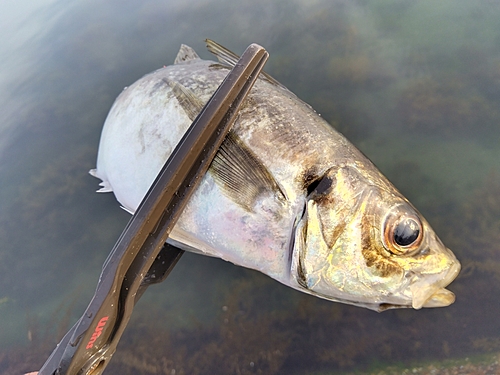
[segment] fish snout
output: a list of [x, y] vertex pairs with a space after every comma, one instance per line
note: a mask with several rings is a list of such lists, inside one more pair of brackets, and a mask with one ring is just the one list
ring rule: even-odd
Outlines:
[[435, 307], [445, 307], [450, 305], [455, 302], [455, 297], [454, 293], [444, 288], [447, 286], [457, 277], [461, 269], [461, 265], [450, 250], [446, 248], [446, 251], [450, 256], [448, 260], [449, 264], [442, 272], [431, 275], [427, 275], [413, 282], [410, 286], [412, 297], [412, 307], [415, 309]]

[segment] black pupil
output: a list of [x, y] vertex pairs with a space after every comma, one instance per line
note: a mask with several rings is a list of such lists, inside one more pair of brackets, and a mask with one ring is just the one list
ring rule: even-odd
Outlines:
[[394, 230], [394, 242], [400, 246], [407, 246], [412, 244], [418, 238], [420, 231], [418, 223], [412, 219], [406, 219], [399, 222]]

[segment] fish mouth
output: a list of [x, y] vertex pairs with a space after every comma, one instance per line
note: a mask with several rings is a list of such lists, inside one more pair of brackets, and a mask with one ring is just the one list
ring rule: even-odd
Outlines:
[[455, 297], [454, 293], [444, 288], [447, 286], [457, 277], [461, 267], [459, 262], [455, 259], [450, 267], [444, 276], [442, 274], [438, 274], [430, 280], [426, 278], [416, 281], [410, 285], [410, 289], [412, 296], [412, 307], [415, 309], [441, 307], [445, 307], [450, 305], [455, 301]]
[[[438, 288], [440, 289], [433, 291], [429, 297], [425, 297], [421, 300], [414, 298], [411, 305], [409, 304], [396, 304], [384, 303], [377, 305], [373, 309], [379, 312], [395, 309], [409, 308], [420, 309], [423, 307], [427, 308], [444, 307], [451, 305], [455, 300], [455, 294], [452, 292], [444, 288]], [[422, 305], [422, 300], [424, 301]]]
[[[450, 305], [455, 302], [455, 294], [452, 292], [444, 288], [441, 288], [436, 291], [425, 301], [421, 307], [429, 308], [436, 307], [445, 307]], [[418, 303], [416, 303], [414, 298], [412, 303], [412, 307], [416, 309], [420, 308]]]

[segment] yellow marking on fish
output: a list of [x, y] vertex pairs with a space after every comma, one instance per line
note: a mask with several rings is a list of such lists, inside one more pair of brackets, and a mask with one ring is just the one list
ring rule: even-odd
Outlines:
[[346, 182], [346, 177], [343, 176], [344, 172], [343, 168], [341, 168], [337, 171], [337, 175], [335, 189], [337, 193], [342, 199], [344, 201], [349, 201], [351, 196], [352, 196], [352, 188]]
[[362, 254], [365, 259], [367, 267], [375, 267], [378, 274], [382, 277], [387, 277], [404, 272], [400, 265], [399, 265], [394, 261], [377, 252], [377, 246], [373, 243], [372, 232], [372, 226], [369, 220], [369, 216], [363, 211], [362, 222]]

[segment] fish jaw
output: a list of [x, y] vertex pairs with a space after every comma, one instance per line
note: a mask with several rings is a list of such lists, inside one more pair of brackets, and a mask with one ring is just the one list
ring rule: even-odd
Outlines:
[[449, 259], [450, 265], [446, 272], [440, 273], [427, 278], [423, 278], [412, 283], [409, 288], [411, 292], [412, 302], [412, 307], [415, 309], [437, 307], [445, 307], [450, 305], [455, 302], [455, 297], [454, 293], [444, 288], [447, 286], [458, 276], [461, 268], [460, 264], [449, 249], [446, 249], [450, 257]]

